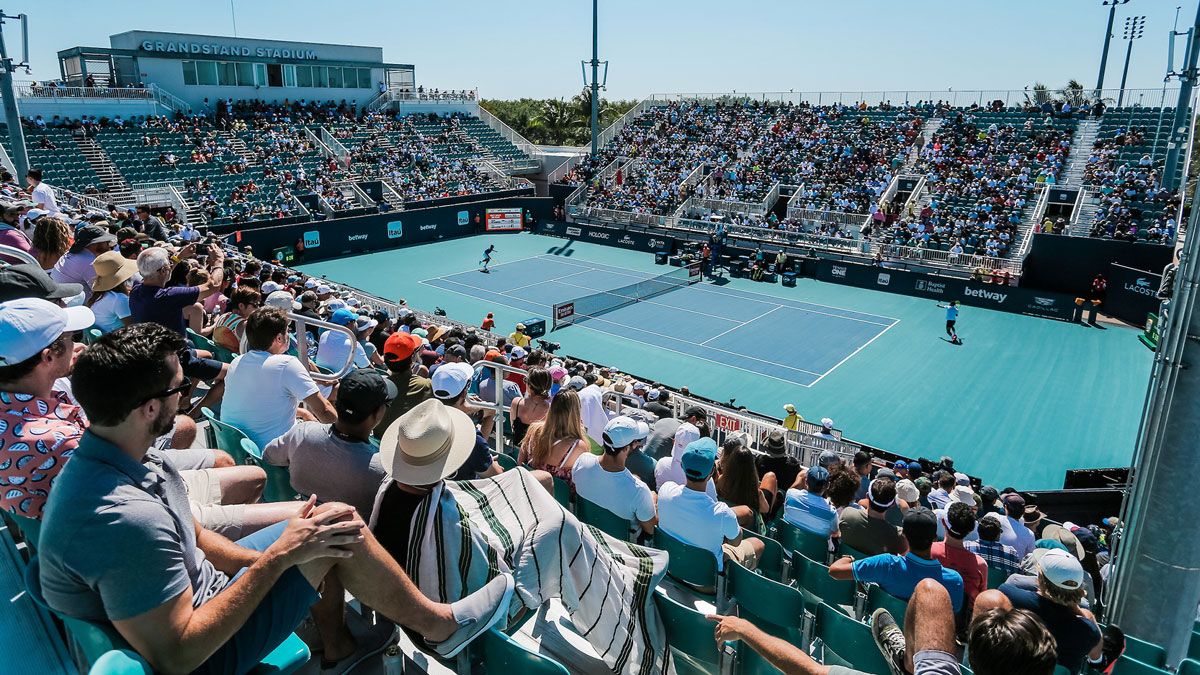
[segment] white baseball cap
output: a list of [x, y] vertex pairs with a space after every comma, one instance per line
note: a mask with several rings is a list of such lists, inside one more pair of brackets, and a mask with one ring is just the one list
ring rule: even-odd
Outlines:
[[307, 289], [314, 289], [318, 287], [318, 283], [315, 278], [310, 278], [305, 281], [304, 286]]
[[613, 448], [623, 448], [635, 441], [645, 439], [650, 433], [649, 426], [644, 422], [635, 420], [627, 416], [618, 416], [609, 421], [606, 425], [603, 433], [605, 444]]
[[270, 294], [282, 290], [283, 286], [276, 282], [271, 280], [268, 280], [261, 285], [261, 289], [264, 294]]
[[301, 304], [295, 301], [291, 293], [286, 290], [277, 290], [267, 295], [263, 304], [266, 306], [281, 309], [288, 312], [301, 310]]
[[821, 421], [822, 426], [828, 429], [832, 429], [834, 425], [834, 421], [828, 417], [823, 417]]
[[317, 286], [316, 292], [320, 295], [329, 294], [333, 292], [330, 286], [323, 284]]
[[1041, 573], [1046, 576], [1047, 580], [1054, 585], [1065, 590], [1077, 590], [1083, 587], [1084, 579], [1084, 571], [1079, 560], [1065, 550], [1051, 549], [1042, 555], [1038, 562], [1038, 567]]
[[452, 399], [458, 397], [474, 377], [474, 369], [466, 363], [444, 363], [436, 368], [431, 376], [432, 391], [435, 397], [441, 399]]
[[646, 401], [657, 401], [660, 397], [660, 391], [656, 388], [651, 388], [646, 393]]
[[324, 307], [331, 312], [341, 309], [345, 308], [346, 306], [345, 302], [340, 299], [333, 298], [329, 300], [324, 303]]
[[516, 360], [523, 359], [527, 357], [527, 352], [524, 348], [520, 347], [514, 347], [510, 354], [510, 360]]
[[95, 318], [91, 309], [83, 306], [64, 308], [42, 299], [32, 298], [21, 298], [0, 303], [0, 366], [14, 365], [29, 359], [48, 347], [64, 333], [82, 330], [93, 325]]
[[345, 300], [347, 307], [358, 307], [360, 303], [358, 299], [351, 297]]

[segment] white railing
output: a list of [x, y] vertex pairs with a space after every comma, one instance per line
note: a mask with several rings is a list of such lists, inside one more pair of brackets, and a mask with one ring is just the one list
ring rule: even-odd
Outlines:
[[779, 196], [780, 192], [781, 184], [776, 182], [764, 198], [762, 202], [762, 213], [765, 215], [772, 207]]
[[666, 227], [672, 217], [658, 214], [631, 212], [630, 211], [575, 205], [568, 205], [567, 214], [575, 219], [581, 218], [623, 224], [635, 224], [649, 226]]
[[589, 155], [585, 152], [579, 152], [581, 154], [573, 155], [547, 175], [546, 183], [551, 184], [555, 184], [559, 182], [564, 178], [582, 161]]
[[798, 209], [802, 208], [802, 203], [804, 198], [803, 194], [807, 188], [802, 184], [794, 187], [796, 188], [788, 201], [787, 212], [789, 218], [791, 217], [793, 209]]
[[328, 148], [339, 161], [348, 166], [350, 161], [350, 152], [324, 125], [318, 128], [318, 135], [323, 144]]
[[642, 100], [624, 115], [606, 128], [598, 136], [598, 145], [602, 148], [612, 141], [628, 123], [646, 111], [652, 104], [647, 100]]
[[329, 148], [318, 135], [313, 132], [311, 128], [306, 126], [303, 127], [306, 138], [314, 144], [315, 148], [319, 150], [324, 157], [334, 157], [336, 156], [332, 149]]
[[22, 85], [14, 87], [18, 98], [47, 98], [64, 99], [87, 98], [154, 100], [155, 96], [152, 88], [82, 87], [66, 87], [46, 85]]
[[17, 171], [7, 151], [1, 143], [0, 145], [0, 166], [11, 173], [15, 178], [17, 175]]
[[[890, 103], [897, 106], [919, 102], [944, 102], [953, 107], [984, 106], [999, 99], [1006, 107], [1022, 107], [1028, 100], [1038, 104], [1035, 92], [1024, 90], [966, 90], [960, 91], [940, 89], [935, 90], [768, 92], [664, 93], [654, 94], [649, 97], [650, 103], [661, 105], [673, 102], [753, 102], [828, 105], [856, 105], [862, 102], [872, 106]], [[1137, 100], [1138, 95], [1145, 95], [1148, 100], [1161, 96], [1162, 88], [1154, 89], [1125, 89], [1126, 100]], [[1108, 104], [1116, 104], [1120, 89], [1106, 89], [1101, 92], [1101, 98]], [[1049, 90], [1046, 94], [1049, 100], [1063, 100], [1063, 94], [1058, 90]], [[1080, 99], [1094, 100], [1094, 90], [1090, 88], [1077, 94]], [[1167, 90], [1167, 99], [1177, 99], [1178, 88]], [[1124, 107], [1140, 107], [1136, 104]]]
[[586, 196], [588, 187], [592, 185], [603, 185], [620, 170], [635, 161], [626, 157], [616, 157], [600, 171], [591, 178], [591, 179], [574, 190], [565, 202], [568, 205], [577, 204], [583, 200]]
[[910, 208], [919, 204], [922, 197], [922, 193], [925, 189], [927, 181], [926, 176], [921, 176], [902, 208], [901, 217], [906, 216]]
[[149, 88], [154, 93], [154, 97], [157, 102], [167, 107], [185, 114], [190, 114], [192, 111], [191, 105], [182, 99], [152, 83]]
[[1019, 276], [1021, 271], [1021, 261], [1011, 259], [952, 252], [918, 247], [910, 247], [878, 242], [870, 242], [870, 254], [881, 253], [886, 261], [889, 259], [920, 264], [946, 267], [967, 270], [982, 268], [989, 270], [1006, 270], [1015, 276]]
[[482, 107], [478, 106], [477, 114], [479, 118], [499, 133], [520, 150], [532, 159], [537, 159], [541, 154], [537, 147], [526, 139], [497, 117]]
[[[1016, 259], [1023, 260], [1028, 253], [1031, 246], [1034, 231], [1041, 223], [1048, 205], [1048, 202], [1051, 186], [1044, 186], [1035, 206], [1031, 220], [1027, 221], [1020, 248], [1014, 255]], [[1082, 188], [1079, 193], [1082, 194]]]
[[[388, 180], [381, 180], [382, 189], [385, 195], [385, 201], [398, 210], [404, 210], [404, 198], [392, 186]], [[392, 199], [387, 199], [387, 194], [390, 193]]]
[[[859, 232], [864, 221], [864, 214], [828, 210], [812, 209], [789, 207], [788, 218], [806, 223], [830, 223], [846, 227], [855, 233]], [[869, 220], [869, 214], [865, 216]]]
[[403, 91], [399, 89], [391, 89], [394, 99], [399, 101], [458, 102], [479, 101], [478, 89], [466, 89], [458, 91]]
[[366, 111], [377, 111], [387, 106], [392, 101], [391, 94], [391, 90], [386, 90], [379, 93], [364, 105], [363, 108]]
[[107, 214], [108, 209], [107, 202], [98, 198], [62, 188], [54, 187], [56, 194], [61, 194], [65, 195], [68, 202], [78, 206], [94, 209], [100, 212]]
[[1072, 210], [1072, 215], [1065, 234], [1069, 236], [1089, 236], [1092, 223], [1087, 223], [1083, 222], [1083, 204], [1096, 198], [1095, 196], [1088, 188], [1081, 186]]

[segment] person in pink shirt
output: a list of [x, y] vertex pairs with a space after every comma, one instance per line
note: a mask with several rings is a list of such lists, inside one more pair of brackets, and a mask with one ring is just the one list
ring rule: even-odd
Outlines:
[[944, 568], [953, 570], [959, 573], [963, 580], [964, 610], [969, 617], [976, 597], [986, 589], [988, 573], [987, 563], [979, 556], [965, 548], [963, 540], [974, 531], [976, 520], [969, 505], [962, 502], [954, 502], [948, 507], [946, 519], [947, 525], [944, 541], [933, 543], [931, 549], [932, 557], [941, 563]]

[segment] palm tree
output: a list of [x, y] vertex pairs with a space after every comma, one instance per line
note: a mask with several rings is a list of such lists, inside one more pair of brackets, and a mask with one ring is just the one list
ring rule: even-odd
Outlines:
[[556, 145], [562, 145], [577, 138], [581, 130], [586, 130], [586, 127], [581, 127], [570, 103], [561, 99], [551, 99], [544, 101], [535, 119], [543, 129], [545, 142]]
[[1025, 96], [1026, 102], [1039, 107], [1043, 104], [1051, 100], [1048, 87], [1044, 83], [1036, 82], [1032, 88], [1032, 97], [1027, 89]]
[[1087, 99], [1083, 85], [1073, 78], [1059, 92], [1062, 96], [1064, 102], [1069, 103], [1072, 107], [1077, 108], [1083, 105]]

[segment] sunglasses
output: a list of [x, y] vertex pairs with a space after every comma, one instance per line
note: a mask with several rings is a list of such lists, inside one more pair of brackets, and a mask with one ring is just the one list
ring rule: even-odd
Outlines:
[[185, 376], [180, 385], [167, 389], [144, 398], [138, 405], [138, 407], [152, 400], [166, 398], [170, 397], [177, 394], [186, 394], [191, 388], [193, 383], [189, 378]]

